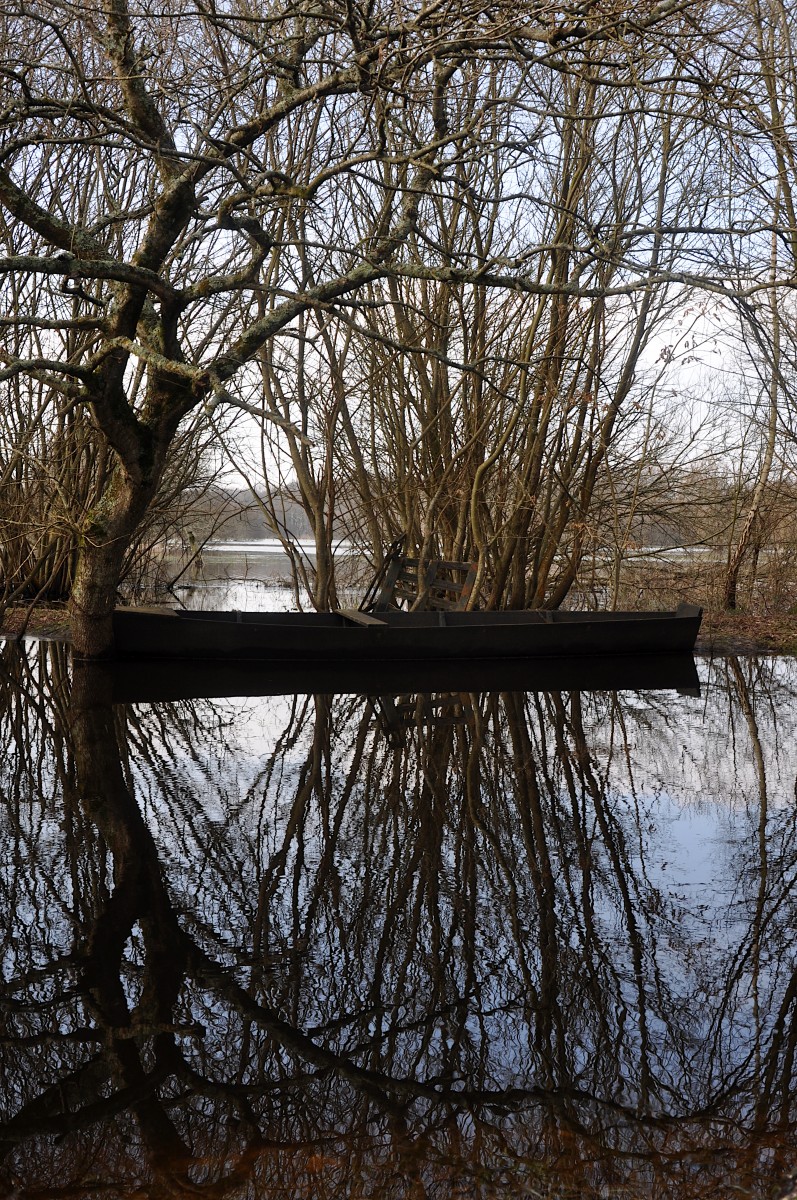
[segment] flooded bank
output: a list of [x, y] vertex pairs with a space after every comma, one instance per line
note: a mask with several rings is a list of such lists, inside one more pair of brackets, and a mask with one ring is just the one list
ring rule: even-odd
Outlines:
[[117, 704], [106, 673], [70, 667], [65, 646], [2, 647], [0, 774], [4, 930], [0, 1186], [5, 1194], [92, 1196], [772, 1197], [783, 1193], [797, 1164], [797, 1103], [794, 1098], [797, 990], [796, 664], [782, 659], [701, 661], [699, 694], [673, 690], [507, 690], [286, 694]]

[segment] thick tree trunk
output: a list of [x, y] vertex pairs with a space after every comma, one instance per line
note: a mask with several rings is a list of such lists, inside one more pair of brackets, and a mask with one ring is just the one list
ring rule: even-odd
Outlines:
[[108, 544], [85, 545], [80, 553], [70, 604], [70, 626], [74, 653], [80, 658], [100, 658], [113, 656], [112, 616], [128, 541], [116, 539]]
[[151, 479], [145, 483], [134, 483], [120, 466], [99, 507], [84, 530], [70, 601], [70, 626], [74, 653], [80, 659], [95, 659], [113, 657], [112, 617], [126, 553], [136, 529], [156, 489], [155, 481]]

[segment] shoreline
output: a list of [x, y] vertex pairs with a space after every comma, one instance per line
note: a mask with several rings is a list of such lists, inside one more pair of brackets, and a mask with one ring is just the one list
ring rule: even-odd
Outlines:
[[[708, 612], [704, 614], [694, 653], [702, 657], [713, 654], [732, 655], [766, 655], [777, 654], [797, 656], [797, 614], [754, 614], [742, 612]], [[33, 609], [14, 607], [7, 610], [0, 626], [0, 639], [11, 640], [19, 636], [33, 640], [47, 640], [69, 643], [69, 618], [65, 607], [45, 607]]]

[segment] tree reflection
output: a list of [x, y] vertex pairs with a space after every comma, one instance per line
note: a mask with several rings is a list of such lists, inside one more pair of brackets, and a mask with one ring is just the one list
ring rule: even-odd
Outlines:
[[[783, 796], [794, 784], [794, 761], [783, 735], [795, 682], [730, 660], [712, 670], [707, 701], [674, 708], [664, 694], [489, 693], [425, 697], [301, 697], [114, 707], [103, 671], [69, 665], [54, 647], [30, 655], [3, 647], [2, 708], [3, 892], [2, 1189], [17, 1196], [58, 1195], [238, 1196], [696, 1196], [760, 1194], [794, 1167], [797, 964], [793, 886], [797, 857], [795, 813]], [[706, 776], [734, 793], [713, 821], [723, 831], [710, 880], [669, 879], [661, 859], [676, 800], [704, 821], [706, 797], [683, 798], [696, 763]], [[717, 765], [717, 739], [723, 729], [734, 752]]]

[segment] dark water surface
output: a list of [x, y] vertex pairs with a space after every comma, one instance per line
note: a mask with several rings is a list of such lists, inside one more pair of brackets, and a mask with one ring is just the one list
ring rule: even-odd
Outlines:
[[775, 1197], [787, 1194], [797, 1163], [797, 739], [797, 665], [785, 659], [701, 661], [701, 690], [537, 690], [372, 691], [370, 696], [325, 693], [113, 704], [119, 685], [97, 670], [70, 668], [63, 646], [0, 647], [0, 874], [3, 910], [0, 1003], [0, 1196], [9, 1197], [573, 1197]]

